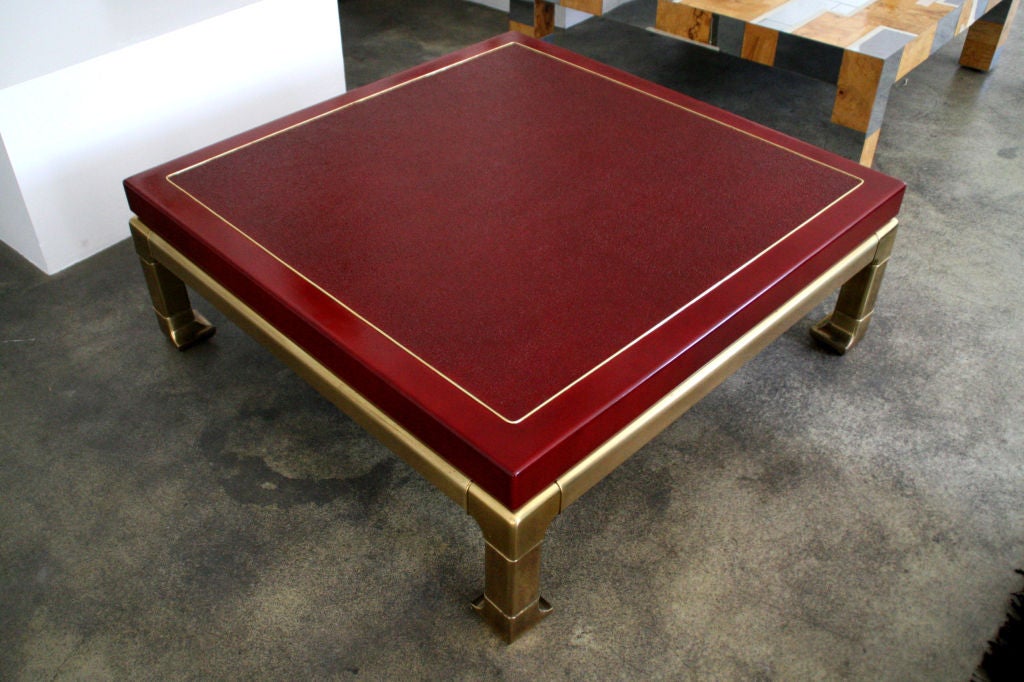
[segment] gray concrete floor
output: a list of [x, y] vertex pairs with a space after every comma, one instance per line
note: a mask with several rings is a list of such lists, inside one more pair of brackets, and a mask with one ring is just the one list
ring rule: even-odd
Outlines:
[[[4, 246], [0, 254], [0, 680], [124, 679], [422, 679], [965, 680], [1002, 621], [1009, 593], [1021, 586], [1014, 569], [1024, 565], [1024, 313], [1024, 121], [1024, 39], [1015, 31], [995, 72], [985, 75], [957, 68], [959, 40], [943, 49], [894, 88], [875, 166], [908, 182], [901, 235], [871, 332], [861, 346], [842, 359], [817, 351], [807, 338], [810, 315], [561, 516], [547, 535], [544, 592], [557, 609], [539, 628], [508, 648], [487, 632], [467, 605], [481, 587], [482, 543], [473, 521], [202, 301], [195, 301], [220, 327], [213, 341], [183, 354], [171, 349], [157, 331], [128, 241], [52, 278], [40, 274]], [[848, 144], [826, 121], [832, 98], [828, 86], [716, 55], [597, 18], [553, 40], [832, 148]], [[343, 32], [351, 87], [504, 30], [503, 14], [451, 0], [416, 3], [342, 0]]]

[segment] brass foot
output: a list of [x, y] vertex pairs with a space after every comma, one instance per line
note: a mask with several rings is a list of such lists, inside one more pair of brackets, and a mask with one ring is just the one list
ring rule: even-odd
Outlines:
[[833, 312], [811, 328], [810, 333], [817, 342], [827, 348], [841, 355], [847, 351], [866, 334], [870, 321], [870, 314], [860, 319], [854, 319], [840, 312]]
[[511, 616], [505, 613], [485, 596], [481, 595], [472, 602], [472, 606], [489, 625], [509, 644], [536, 624], [551, 612], [552, 608], [548, 602], [541, 597], [516, 614]]
[[177, 349], [183, 350], [212, 336], [216, 329], [201, 315], [192, 308], [186, 287], [183, 281], [156, 259], [149, 245], [149, 229], [135, 217], [130, 222], [132, 235], [146, 281], [154, 311], [160, 328]]
[[181, 311], [171, 316], [165, 316], [156, 311], [156, 316], [161, 329], [165, 333], [177, 349], [184, 350], [215, 335], [216, 329], [205, 317], [190, 307], [188, 310]]

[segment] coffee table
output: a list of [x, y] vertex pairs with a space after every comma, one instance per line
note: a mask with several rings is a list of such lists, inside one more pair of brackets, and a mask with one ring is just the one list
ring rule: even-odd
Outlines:
[[475, 607], [510, 641], [550, 610], [540, 595], [540, 547], [550, 521], [753, 355], [842, 285], [836, 308], [813, 332], [828, 347], [842, 353], [864, 336], [895, 234], [895, 220], [904, 189], [901, 182], [673, 92], [536, 40], [510, 32], [151, 169], [125, 181], [133, 234], [159, 324], [176, 347], [185, 348], [212, 335], [210, 324], [192, 308], [186, 286], [193, 287], [477, 519], [485, 540], [485, 587]]
[[[872, 165], [891, 87], [953, 38], [967, 31], [959, 64], [980, 71], [989, 71], [995, 64], [1020, 0], [656, 0], [656, 11], [653, 0], [631, 0], [635, 4], [651, 4], [656, 14], [646, 22], [662, 33], [714, 47], [724, 53], [766, 65], [796, 71], [837, 85], [831, 121], [864, 134], [860, 163]], [[552, 0], [512, 0], [509, 25], [536, 38], [554, 31]], [[623, 3], [606, 0], [557, 0], [557, 4], [599, 15]]]

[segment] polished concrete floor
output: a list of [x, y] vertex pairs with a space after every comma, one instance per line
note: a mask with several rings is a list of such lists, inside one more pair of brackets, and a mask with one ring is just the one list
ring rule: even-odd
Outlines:
[[[556, 610], [539, 628], [507, 647], [482, 626], [467, 604], [481, 588], [482, 542], [472, 520], [201, 300], [195, 301], [220, 327], [213, 341], [181, 354], [158, 334], [128, 241], [54, 277], [46, 277], [0, 246], [0, 680], [162, 679], [767, 680], [966, 680], [1001, 622], [1024, 559], [1024, 167], [1024, 38], [1017, 26], [995, 71], [986, 75], [957, 68], [958, 40], [897, 84], [890, 101], [875, 167], [908, 182], [901, 232], [871, 332], [861, 346], [840, 359], [809, 343], [804, 319], [554, 522], [545, 547], [544, 592]], [[743, 63], [603, 18], [555, 35], [552, 40], [829, 147], [848, 151], [848, 136], [826, 123], [832, 95], [825, 85]], [[350, 88], [505, 29], [503, 14], [454, 0], [421, 2], [341, 1]]]

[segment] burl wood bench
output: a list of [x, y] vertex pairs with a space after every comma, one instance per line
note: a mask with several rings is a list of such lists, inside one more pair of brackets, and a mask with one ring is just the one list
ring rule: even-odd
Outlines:
[[[983, 72], [994, 67], [1020, 0], [633, 0], [634, 5], [652, 10], [645, 23], [663, 33], [713, 47], [725, 53], [770, 66], [793, 70], [837, 85], [831, 121], [863, 134], [860, 163], [872, 165], [891, 87], [955, 37], [967, 31], [959, 64]], [[542, 37], [554, 31], [554, 4], [598, 15], [624, 4], [610, 0], [511, 0], [510, 27], [534, 37]]]

